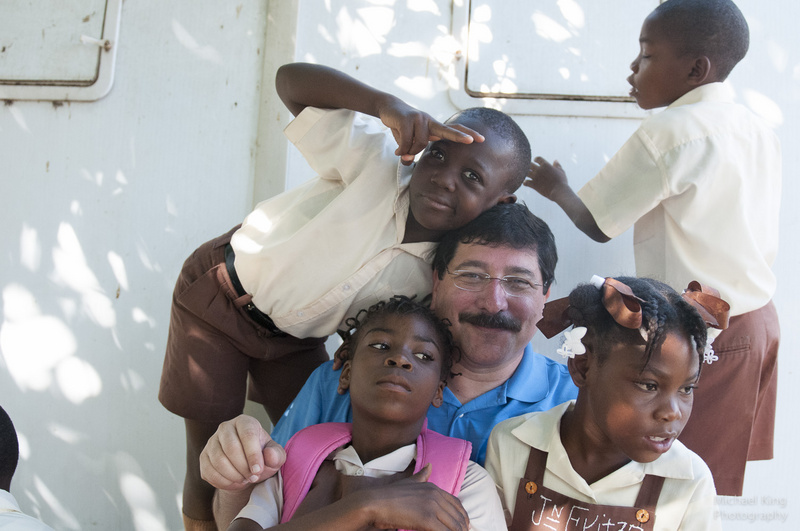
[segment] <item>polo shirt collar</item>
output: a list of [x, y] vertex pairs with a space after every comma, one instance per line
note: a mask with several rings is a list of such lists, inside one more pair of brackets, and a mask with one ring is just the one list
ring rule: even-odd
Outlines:
[[522, 358], [515, 372], [504, 384], [506, 398], [529, 403], [536, 403], [546, 398], [550, 390], [549, 374], [546, 358], [535, 353], [529, 343], [525, 348]]

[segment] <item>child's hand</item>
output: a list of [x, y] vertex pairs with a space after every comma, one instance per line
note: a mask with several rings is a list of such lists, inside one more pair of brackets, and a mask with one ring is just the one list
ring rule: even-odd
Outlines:
[[536, 157], [531, 164], [527, 177], [523, 184], [528, 187], [533, 189], [546, 198], [555, 201], [558, 192], [563, 191], [564, 187], [569, 187], [566, 174], [557, 160], [551, 164], [546, 160], [541, 157]]
[[484, 141], [484, 137], [479, 133], [461, 124], [445, 125], [435, 120], [428, 114], [417, 110], [398, 99], [392, 99], [380, 109], [379, 116], [384, 125], [390, 128], [398, 146], [395, 154], [401, 157], [403, 165], [409, 165], [414, 162], [415, 155], [425, 149], [429, 141], [435, 141], [443, 139], [466, 144]]
[[201, 477], [216, 488], [235, 491], [247, 488], [252, 484], [261, 482], [272, 476], [280, 469], [286, 458], [284, 449], [273, 441], [257, 419], [246, 415], [241, 415], [233, 419], [222, 423], [208, 441], [200, 456]]
[[421, 531], [467, 531], [469, 527], [469, 518], [458, 498], [427, 481], [431, 472], [431, 465], [427, 464], [422, 470], [410, 477], [380, 488], [359, 491], [356, 495], [364, 500], [370, 513], [370, 525], [379, 529], [413, 529]]

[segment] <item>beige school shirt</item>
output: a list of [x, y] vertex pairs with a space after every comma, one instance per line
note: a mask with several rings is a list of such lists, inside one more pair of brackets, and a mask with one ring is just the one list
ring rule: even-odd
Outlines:
[[731, 315], [738, 315], [760, 308], [769, 302], [776, 290], [776, 280], [771, 268], [777, 255], [781, 180], [781, 150], [776, 134], [744, 106], [734, 103], [732, 90], [725, 83], [711, 83], [690, 91], [661, 112], [647, 118], [600, 172], [578, 192], [602, 231], [612, 239], [633, 226], [636, 274], [664, 281], [678, 291], [685, 289], [690, 281], [695, 280], [718, 289], [722, 297], [731, 304]]
[[396, 144], [389, 130], [375, 118], [347, 110], [328, 110], [306, 107], [285, 130], [285, 135], [300, 151], [319, 176], [307, 182], [259, 204], [233, 236], [231, 243], [236, 255], [235, 268], [244, 289], [253, 296], [253, 303], [272, 318], [278, 328], [295, 337], [323, 337], [331, 334], [359, 310], [397, 294], [422, 297], [430, 293], [432, 280], [431, 261], [434, 243], [402, 244], [409, 207], [408, 187], [412, 168], [401, 165], [395, 153]]

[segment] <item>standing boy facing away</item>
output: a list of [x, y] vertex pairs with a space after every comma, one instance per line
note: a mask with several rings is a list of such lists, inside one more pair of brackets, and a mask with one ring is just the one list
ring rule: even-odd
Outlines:
[[505, 530], [502, 510], [493, 482], [484, 469], [469, 459], [471, 443], [434, 433], [425, 427], [428, 407], [441, 405], [444, 386], [451, 369], [454, 346], [448, 326], [428, 308], [403, 296], [380, 302], [349, 320], [350, 334], [342, 346], [347, 358], [340, 376], [339, 389], [352, 395], [353, 423], [326, 423], [309, 427], [297, 433], [287, 445], [287, 460], [279, 474], [256, 486], [247, 505], [227, 529], [239, 531], [269, 529], [336, 530], [380, 529]]
[[741, 11], [729, 0], [669, 0], [658, 6], [644, 21], [640, 36], [640, 52], [631, 65], [631, 94], [643, 110], [669, 106], [664, 111], [649, 117], [597, 175], [576, 194], [571, 190], [561, 165], [536, 157], [525, 184], [559, 205], [578, 228], [595, 240], [603, 243], [634, 226], [634, 247], [637, 275], [660, 279], [678, 290], [696, 278], [703, 284], [715, 286], [731, 307], [731, 325], [714, 341], [714, 352], [707, 353], [702, 383], [697, 390], [693, 414], [680, 439], [709, 463], [719, 495], [741, 495], [746, 461], [772, 458], [779, 335], [779, 323], [772, 299], [777, 283], [771, 268], [777, 252], [781, 182], [781, 154], [777, 135], [744, 107], [734, 103], [732, 89], [722, 83], [749, 48], [749, 30]]
[[[243, 412], [247, 378], [275, 423], [314, 368], [328, 358], [323, 341], [357, 310], [395, 294], [421, 297], [431, 292], [430, 259], [435, 243], [445, 232], [464, 225], [495, 204], [515, 201], [514, 191], [521, 185], [530, 163], [530, 147], [524, 133], [508, 115], [489, 109], [468, 109], [456, 114], [444, 125], [389, 94], [375, 90], [338, 71], [316, 65], [292, 64], [280, 67], [276, 79], [277, 93], [296, 118], [284, 131], [319, 176], [313, 180], [259, 204], [240, 226], [200, 247], [185, 263], [175, 287], [166, 355], [159, 394], [163, 406], [186, 420], [187, 470], [182, 500], [186, 529], [213, 529], [212, 500], [214, 489], [200, 478], [198, 455], [219, 424]], [[415, 165], [413, 156], [425, 148]]]

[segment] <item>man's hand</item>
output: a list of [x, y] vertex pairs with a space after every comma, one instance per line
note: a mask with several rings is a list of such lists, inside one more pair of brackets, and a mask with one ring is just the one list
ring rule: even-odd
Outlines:
[[409, 165], [414, 162], [415, 155], [425, 149], [429, 141], [437, 141], [443, 139], [466, 144], [484, 141], [484, 137], [479, 133], [461, 124], [456, 124], [449, 126], [439, 122], [426, 113], [417, 110], [397, 98], [391, 97], [380, 107], [379, 116], [383, 124], [390, 128], [398, 146], [395, 154], [401, 157], [403, 165]]
[[250, 484], [261, 482], [272, 476], [280, 469], [286, 458], [284, 449], [273, 441], [257, 419], [246, 415], [241, 415], [233, 419], [222, 423], [208, 441], [200, 456], [201, 477], [206, 481], [218, 489], [238, 491], [248, 488]]
[[565, 172], [559, 162], [555, 161], [551, 164], [546, 160], [541, 157], [536, 157], [530, 166], [526, 179], [523, 184], [528, 187], [533, 189], [546, 198], [557, 202], [557, 197], [559, 192], [563, 192], [565, 188], [569, 189], [567, 177]]

